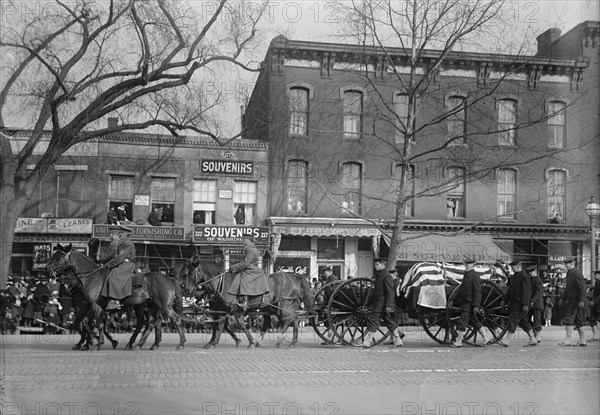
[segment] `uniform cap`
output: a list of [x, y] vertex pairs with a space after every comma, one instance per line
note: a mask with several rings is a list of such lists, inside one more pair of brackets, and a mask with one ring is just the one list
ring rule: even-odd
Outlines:
[[387, 261], [387, 258], [376, 258], [374, 261], [374, 262], [387, 263], [388, 259]]
[[468, 258], [464, 260], [464, 264], [474, 264], [476, 263], [475, 259], [469, 258]]
[[528, 267], [527, 267], [526, 271], [529, 272], [537, 271], [538, 267], [536, 265], [532, 265]]
[[511, 261], [510, 266], [514, 266], [521, 265], [521, 261], [520, 260], [516, 260], [512, 262]]
[[576, 260], [575, 259], [574, 257], [570, 257], [566, 258], [564, 262], [567, 263], [572, 263]]

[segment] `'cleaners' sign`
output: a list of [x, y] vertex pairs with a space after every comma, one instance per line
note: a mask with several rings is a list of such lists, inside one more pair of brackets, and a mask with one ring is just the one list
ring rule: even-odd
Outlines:
[[233, 175], [253, 175], [254, 171], [254, 165], [253, 161], [230, 160], [216, 159], [201, 159], [201, 173]]

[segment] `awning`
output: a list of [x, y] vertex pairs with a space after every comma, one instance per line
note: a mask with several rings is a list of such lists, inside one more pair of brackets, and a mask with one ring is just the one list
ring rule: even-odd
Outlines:
[[[401, 249], [397, 261], [434, 262], [461, 262], [467, 258], [472, 258], [479, 262], [490, 263], [497, 261], [511, 262], [513, 254], [503, 250], [493, 239], [490, 235], [480, 234], [464, 234], [451, 236], [439, 235], [435, 234], [425, 235], [414, 238], [415, 234], [404, 234]], [[384, 241], [390, 246], [391, 234], [383, 234]]]

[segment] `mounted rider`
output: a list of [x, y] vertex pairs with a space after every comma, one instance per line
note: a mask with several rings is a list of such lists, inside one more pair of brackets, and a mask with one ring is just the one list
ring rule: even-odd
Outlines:
[[104, 282], [100, 295], [98, 303], [108, 309], [113, 309], [118, 307], [118, 303], [109, 300], [121, 300], [131, 295], [132, 291], [132, 284], [131, 280], [136, 267], [135, 262], [135, 247], [130, 239], [129, 235], [134, 232], [131, 228], [122, 225], [110, 226], [111, 240], [108, 252], [99, 259], [103, 266], [111, 270]]
[[242, 238], [244, 244], [243, 251], [243, 261], [230, 265], [230, 271], [237, 274], [228, 291], [230, 295], [238, 296], [238, 305], [242, 308], [247, 308], [248, 296], [258, 296], [263, 295], [269, 292], [269, 283], [268, 278], [264, 273], [262, 269], [258, 267], [259, 252], [253, 242], [253, 237], [245, 234]]

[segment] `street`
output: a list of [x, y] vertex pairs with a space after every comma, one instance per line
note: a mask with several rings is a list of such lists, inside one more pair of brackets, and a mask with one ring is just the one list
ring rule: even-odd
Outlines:
[[310, 327], [302, 329], [300, 342], [295, 349], [275, 349], [273, 333], [259, 349], [246, 349], [247, 341], [237, 349], [231, 339], [224, 336], [217, 349], [203, 350], [208, 334], [188, 334], [185, 350], [176, 353], [177, 335], [167, 333], [159, 351], [123, 352], [126, 334], [117, 335], [121, 345], [115, 351], [106, 346], [99, 352], [72, 351], [71, 346], [76, 340], [74, 336], [7, 335], [1, 337], [2, 414], [360, 414], [596, 414], [600, 409], [598, 390], [600, 386], [599, 351], [598, 341], [584, 347], [558, 347], [564, 332], [562, 327], [546, 327], [543, 333], [543, 342], [535, 348], [524, 348], [524, 335], [520, 330], [508, 349], [495, 345], [484, 348], [465, 347], [454, 349], [436, 344], [417, 327], [406, 327], [405, 348], [391, 350], [382, 345], [368, 349], [337, 346], [322, 346]]

